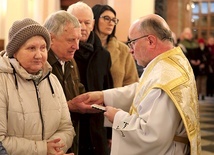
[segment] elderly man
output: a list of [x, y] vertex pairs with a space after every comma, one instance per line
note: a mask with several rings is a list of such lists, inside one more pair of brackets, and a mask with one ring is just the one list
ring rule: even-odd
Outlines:
[[136, 21], [129, 29], [129, 36], [130, 40], [128, 43], [131, 52], [139, 65], [144, 66], [144, 71], [139, 83], [134, 84], [120, 88], [102, 91], [92, 92], [78, 96], [71, 101], [76, 103], [80, 109], [90, 110], [94, 112], [90, 105], [94, 103], [99, 104], [105, 104], [107, 110], [104, 114], [113, 124], [113, 139], [111, 155], [140, 155], [144, 154], [149, 155], [164, 155], [168, 154], [183, 155], [190, 154], [195, 155], [199, 155], [201, 150], [200, 143], [200, 131], [198, 105], [197, 93], [193, 71], [187, 59], [180, 48], [173, 46], [171, 31], [164, 19], [157, 15], [152, 14], [143, 17]]
[[[86, 4], [82, 2], [77, 2], [77, 3], [70, 5], [67, 11], [68, 12], [76, 17], [79, 21], [81, 25], [81, 33], [82, 37], [80, 39], [79, 49], [75, 52], [74, 58], [76, 62], [79, 69], [81, 83], [85, 86], [86, 91], [99, 91], [111, 88], [113, 87], [113, 82], [110, 71], [111, 64], [111, 60], [110, 53], [103, 48], [100, 41], [98, 36], [92, 31], [94, 24], [93, 13], [90, 7]], [[107, 143], [106, 130], [104, 127], [104, 117], [102, 113], [96, 113], [94, 114], [82, 114], [80, 117], [79, 152], [79, 155], [107, 155]]]
[[48, 54], [48, 60], [53, 69], [52, 68], [52, 73], [56, 75], [62, 86], [65, 94], [70, 111], [70, 114], [76, 134], [76, 136], [73, 142], [72, 149], [68, 152], [73, 152], [78, 155], [78, 143], [79, 131], [80, 111], [77, 110], [73, 104], [71, 104], [70, 100], [81, 93], [85, 92], [84, 88], [80, 81], [78, 74], [78, 68], [74, 59], [73, 60], [74, 54], [79, 48], [79, 41], [81, 37], [81, 31], [80, 24], [76, 18], [65, 11], [57, 11], [49, 16], [45, 21], [44, 25], [48, 30], [51, 36], [51, 48]]

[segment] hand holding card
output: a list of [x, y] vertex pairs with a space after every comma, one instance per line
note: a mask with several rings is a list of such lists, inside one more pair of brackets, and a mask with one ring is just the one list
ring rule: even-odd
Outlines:
[[104, 112], [106, 111], [106, 107], [105, 107], [101, 105], [96, 104], [92, 104], [91, 107], [93, 108], [101, 111]]

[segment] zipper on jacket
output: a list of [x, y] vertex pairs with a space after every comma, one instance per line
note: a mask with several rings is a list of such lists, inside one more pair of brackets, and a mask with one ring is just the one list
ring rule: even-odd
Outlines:
[[42, 124], [42, 140], [44, 140], [44, 122], [42, 114], [41, 105], [41, 101], [40, 94], [38, 86], [35, 82], [36, 81], [33, 81], [35, 86], [36, 90], [37, 97], [39, 110], [41, 122]]
[[[45, 137], [44, 136], [44, 122], [42, 114], [41, 105], [40, 91], [39, 90], [38, 83], [37, 83], [33, 80], [32, 80], [36, 89], [36, 92], [38, 104], [40, 116], [42, 127], [42, 139], [43, 141]], [[51, 83], [49, 76], [51, 72], [49, 72], [44, 78], [40, 80], [40, 82], [46, 78], [48, 78], [48, 80], [50, 87], [53, 97], [55, 96], [54, 90]], [[16, 75], [16, 71], [12, 64], [11, 65], [13, 69], [13, 73], [15, 80], [15, 86], [18, 91], [18, 83]], [[28, 80], [27, 78], [26, 80]]]

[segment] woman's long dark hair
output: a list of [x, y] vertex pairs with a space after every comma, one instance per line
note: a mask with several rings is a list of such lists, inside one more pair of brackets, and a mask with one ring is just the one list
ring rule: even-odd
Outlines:
[[[116, 13], [114, 9], [108, 5], [106, 5], [96, 4], [96, 5], [92, 7], [92, 9], [94, 16], [95, 21], [94, 28], [93, 30], [96, 31], [100, 32], [98, 25], [99, 17], [100, 19], [101, 14], [107, 10], [112, 12], [115, 16], [116, 18]], [[115, 25], [112, 32], [107, 38], [107, 44], [112, 37], [116, 37], [115, 35], [116, 29], [116, 25]]]

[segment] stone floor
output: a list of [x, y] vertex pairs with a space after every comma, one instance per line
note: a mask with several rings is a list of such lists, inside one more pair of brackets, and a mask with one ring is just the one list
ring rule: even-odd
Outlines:
[[201, 133], [202, 151], [201, 155], [214, 155], [214, 97], [205, 97], [205, 100], [199, 100], [200, 119]]

